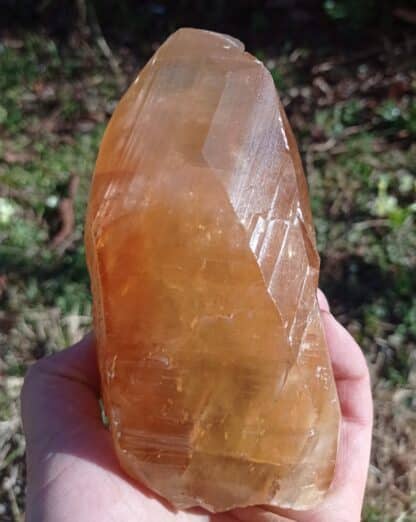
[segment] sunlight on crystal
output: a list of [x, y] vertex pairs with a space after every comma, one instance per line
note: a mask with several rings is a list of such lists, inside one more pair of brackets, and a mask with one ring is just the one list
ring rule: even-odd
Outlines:
[[268, 70], [231, 36], [184, 28], [173, 34], [158, 50], [119, 103], [103, 138], [93, 179], [86, 226], [86, 246], [94, 303], [94, 319], [104, 403], [118, 459], [125, 472], [168, 500], [177, 508], [201, 506], [215, 512], [242, 506], [261, 504], [306, 509], [321, 501], [333, 478], [339, 428], [339, 408], [316, 296], [319, 264], [305, 178], [295, 140]]

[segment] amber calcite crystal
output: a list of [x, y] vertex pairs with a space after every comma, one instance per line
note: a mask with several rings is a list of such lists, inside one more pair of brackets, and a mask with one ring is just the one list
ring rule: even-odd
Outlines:
[[117, 107], [102, 142], [93, 179], [86, 228], [87, 258], [92, 281], [95, 326], [104, 402], [120, 464], [127, 473], [180, 508], [200, 505], [214, 512], [247, 505], [264, 504], [306, 509], [320, 501], [329, 487], [333, 474], [339, 427], [339, 407], [316, 296], [319, 266], [306, 184], [297, 147], [269, 72], [257, 59], [245, 52], [242, 44], [230, 36], [184, 28], [171, 36], [143, 69]]

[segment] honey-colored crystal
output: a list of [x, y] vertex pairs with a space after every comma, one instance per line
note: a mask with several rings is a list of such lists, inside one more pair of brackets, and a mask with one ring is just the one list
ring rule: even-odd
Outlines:
[[339, 407], [316, 298], [319, 264], [306, 185], [297, 147], [269, 72], [259, 61], [244, 51], [242, 43], [228, 36], [191, 29], [181, 29], [166, 41], [138, 76], [117, 107], [104, 136], [94, 174], [86, 227], [87, 254], [94, 301], [94, 319], [104, 402], [120, 464], [126, 472], [180, 508], [200, 505], [214, 512], [258, 503], [304, 509], [321, 501], [333, 477], [339, 426]]

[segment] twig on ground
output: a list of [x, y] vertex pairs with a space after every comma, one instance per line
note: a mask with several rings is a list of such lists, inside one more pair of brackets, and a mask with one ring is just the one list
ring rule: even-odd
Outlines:
[[103, 55], [108, 61], [111, 68], [117, 80], [120, 85], [124, 85], [125, 81], [124, 75], [121, 69], [117, 59], [113, 53], [105, 38], [100, 25], [98, 19], [95, 9], [92, 3], [89, 3], [87, 7], [89, 16], [88, 17], [90, 21], [92, 34], [95, 39], [96, 43]]
[[[382, 55], [385, 50], [385, 45], [381, 46], [377, 46], [346, 56], [342, 56], [338, 59], [328, 60], [317, 65], [313, 67], [311, 71], [313, 75], [318, 75], [327, 72], [335, 67], [347, 65], [367, 59], [377, 55]], [[416, 39], [411, 39], [406, 41], [406, 45], [409, 47], [414, 47], [416, 44]], [[396, 45], [392, 50], [400, 51], [400, 46]]]
[[68, 188], [68, 196], [61, 199], [58, 205], [58, 209], [61, 226], [57, 234], [52, 239], [51, 243], [54, 248], [58, 247], [73, 234], [75, 227], [75, 222], [74, 201], [79, 184], [79, 177], [75, 175], [71, 175]]
[[370, 228], [387, 227], [391, 226], [390, 225], [390, 221], [387, 219], [370, 219], [372, 220], [367, 220], [359, 222], [354, 223], [353, 226], [356, 229], [362, 230]]

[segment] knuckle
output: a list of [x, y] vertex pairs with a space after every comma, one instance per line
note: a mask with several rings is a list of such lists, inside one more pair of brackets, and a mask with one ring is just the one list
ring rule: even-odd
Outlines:
[[27, 401], [35, 392], [40, 382], [45, 364], [44, 360], [40, 360], [30, 366], [25, 375], [21, 392], [20, 397], [23, 406]]

